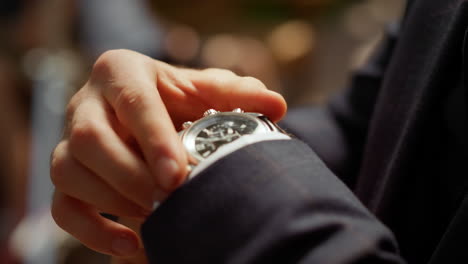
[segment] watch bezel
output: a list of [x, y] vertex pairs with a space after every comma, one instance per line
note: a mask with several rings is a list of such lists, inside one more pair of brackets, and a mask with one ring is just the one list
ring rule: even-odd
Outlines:
[[[233, 117], [231, 116], [240, 117], [254, 122], [258, 125], [251, 134], [266, 133], [270, 132], [271, 128], [264, 122], [258, 118], [260, 115], [256, 113], [247, 113], [225, 112], [219, 112], [219, 113], [212, 115], [207, 116], [196, 121], [188, 128], [182, 132], [181, 138], [183, 143], [187, 150], [190, 155], [195, 158], [199, 161], [205, 159], [196, 149], [196, 139], [198, 134], [204, 129], [216, 123], [222, 119], [226, 117]], [[230, 144], [236, 140], [231, 142], [226, 144]], [[210, 154], [210, 155], [217, 151], [216, 149], [214, 152]]]

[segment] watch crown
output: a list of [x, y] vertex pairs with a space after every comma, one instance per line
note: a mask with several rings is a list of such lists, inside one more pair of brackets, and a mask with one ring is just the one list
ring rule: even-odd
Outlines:
[[219, 112], [213, 109], [208, 109], [210, 110], [205, 111], [203, 115], [204, 117], [216, 114]]
[[244, 113], [244, 111], [240, 108], [234, 108], [236, 109], [232, 110], [232, 112], [239, 113]]
[[186, 129], [190, 127], [193, 123], [194, 122], [188, 121], [186, 123], [185, 121], [182, 125], [183, 129]]

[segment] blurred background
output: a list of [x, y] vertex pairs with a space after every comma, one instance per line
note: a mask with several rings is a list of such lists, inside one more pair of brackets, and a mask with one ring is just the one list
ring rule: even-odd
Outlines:
[[95, 59], [106, 50], [120, 48], [132, 49], [161, 60], [181, 66], [198, 68], [215, 67], [231, 69], [240, 75], [250, 75], [260, 79], [270, 88], [283, 94], [291, 107], [303, 104], [322, 104], [331, 95], [344, 86], [348, 75], [365, 60], [382, 35], [384, 27], [389, 23], [398, 19], [403, 12], [404, 0], [203, 0], [196, 1], [94, 0], [1, 0], [0, 5], [0, 124], [1, 128], [0, 143], [3, 150], [0, 154], [0, 263], [108, 263], [106, 257], [90, 251], [59, 230], [51, 219], [49, 208], [53, 189], [48, 176], [49, 154], [61, 135], [64, 108], [68, 99], [85, 81]]

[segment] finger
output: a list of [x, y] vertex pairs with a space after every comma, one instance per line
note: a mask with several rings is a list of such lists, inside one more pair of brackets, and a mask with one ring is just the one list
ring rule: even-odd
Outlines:
[[[63, 134], [63, 138], [69, 138], [70, 134], [71, 127], [72, 127], [76, 111], [82, 103], [88, 100], [95, 100], [102, 101], [101, 107], [102, 107], [105, 113], [108, 113], [108, 116], [113, 116], [113, 111], [110, 105], [106, 104], [103, 99], [102, 95], [97, 90], [92, 88], [92, 85], [88, 82], [74, 95], [72, 97], [67, 105], [65, 123]], [[127, 142], [132, 139], [131, 135], [127, 129], [120, 124], [116, 118], [109, 118], [110, 125], [115, 132], [123, 141]]]
[[[113, 257], [111, 263], [114, 264], [141, 264], [148, 263], [144, 248], [142, 246], [139, 251], [135, 255], [128, 257]], [[143, 222], [134, 219], [130, 219], [123, 217], [121, 219], [120, 217], [118, 222], [126, 226], [134, 231], [138, 234], [142, 233], [141, 232], [140, 230]]]
[[230, 71], [219, 69], [208, 69], [200, 71], [185, 69], [180, 69], [197, 88], [198, 96], [211, 104], [214, 108], [225, 111], [237, 108], [241, 108], [245, 111], [252, 112], [258, 112], [264, 114], [274, 121], [280, 120], [285, 114], [287, 109], [287, 105], [283, 97], [279, 94], [273, 91], [268, 90], [264, 84], [256, 78], [250, 77], [241, 77], [236, 75]]
[[51, 178], [57, 190], [79, 200], [89, 203], [101, 211], [115, 215], [122, 216], [126, 216], [138, 218], [146, 218], [150, 213], [150, 211], [141, 207], [125, 198], [92, 172], [80, 164], [70, 155], [68, 147], [68, 141], [65, 140], [58, 144], [52, 156], [51, 165]]
[[73, 118], [70, 130], [69, 147], [71, 155], [81, 164], [99, 177], [110, 186], [126, 198], [134, 202], [147, 210], [151, 210], [153, 202], [153, 192], [157, 187], [154, 179], [143, 161], [121, 140], [112, 127], [112, 124], [116, 122], [112, 113], [106, 112], [105, 103], [102, 98], [90, 97], [81, 102], [74, 112]]
[[[159, 94], [156, 85], [156, 71], [153, 67], [154, 61], [146, 57], [119, 52], [101, 57], [95, 66], [97, 72], [108, 72], [100, 77], [101, 81], [94, 82], [102, 89], [104, 96], [115, 111], [119, 121], [134, 135], [153, 174], [159, 184], [166, 190], [171, 190], [182, 183], [186, 175], [187, 158], [171, 119]], [[103, 82], [102, 78], [112, 80], [111, 82]], [[128, 72], [133, 72], [130, 77]]]
[[52, 207], [52, 215], [56, 223], [62, 228], [80, 241], [89, 248], [102, 253], [117, 256], [130, 256], [136, 254], [141, 246], [137, 234], [129, 228], [105, 218], [99, 215], [99, 213], [86, 204], [57, 191], [54, 195]]

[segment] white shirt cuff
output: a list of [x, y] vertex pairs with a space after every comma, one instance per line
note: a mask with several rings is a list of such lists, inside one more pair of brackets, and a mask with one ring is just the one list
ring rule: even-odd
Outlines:
[[248, 145], [263, 141], [279, 140], [283, 140], [292, 139], [287, 135], [282, 133], [276, 132], [272, 132], [274, 133], [260, 134], [246, 135], [236, 140], [231, 144], [223, 145], [215, 152], [205, 159], [199, 162], [190, 173], [187, 180], [190, 180], [196, 176], [219, 159], [239, 149]]

